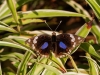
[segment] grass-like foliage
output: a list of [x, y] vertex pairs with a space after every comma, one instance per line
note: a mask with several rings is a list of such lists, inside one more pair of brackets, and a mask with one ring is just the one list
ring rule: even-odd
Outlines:
[[[43, 75], [78, 75], [99, 75], [100, 73], [100, 56], [99, 52], [100, 48], [100, 29], [96, 22], [94, 18], [90, 16], [90, 15], [81, 5], [77, 3], [73, 0], [62, 0], [65, 5], [68, 5], [73, 8], [76, 12], [64, 10], [56, 9], [49, 9], [48, 7], [44, 7], [48, 9], [37, 9], [28, 11], [19, 11], [23, 4], [29, 5], [28, 3], [32, 1], [32, 0], [2, 0], [2, 2], [0, 6], [0, 75]], [[89, 40], [88, 42], [84, 42], [79, 45], [79, 46], [72, 50], [71, 54], [75, 53], [79, 47], [80, 48], [86, 53], [86, 56], [79, 57], [88, 61], [87, 66], [88, 64], [88, 68], [81, 67], [81, 70], [79, 67], [75, 62], [71, 55], [67, 55], [67, 56], [62, 58], [56, 57], [51, 51], [50, 57], [38, 56], [37, 55], [28, 44], [25, 43], [26, 40], [31, 37], [35, 35], [44, 34], [51, 34], [52, 32], [52, 31], [38, 30], [37, 31], [33, 29], [37, 29], [41, 27], [45, 27], [47, 25], [43, 22], [47, 19], [53, 18], [54, 17], [81, 17], [85, 22], [77, 31], [75, 34], [79, 36], [81, 36], [85, 38], [88, 37], [89, 33], [91, 32], [96, 39], [96, 42], [92, 41], [94, 40]], [[98, 0], [85, 0], [86, 2], [90, 7], [93, 11], [95, 15], [96, 19], [100, 20], [100, 1]], [[67, 69], [67, 67], [65, 67], [65, 63], [67, 62], [67, 59], [70, 59], [71, 63], [72, 63], [73, 69]], [[38, 6], [38, 3], [42, 1], [42, 0], [37, 0], [33, 0], [33, 5], [34, 7]], [[34, 24], [38, 23], [41, 25], [36, 25]], [[45, 3], [46, 0], [43, 0]], [[34, 25], [30, 25], [30, 23], [32, 24]]]

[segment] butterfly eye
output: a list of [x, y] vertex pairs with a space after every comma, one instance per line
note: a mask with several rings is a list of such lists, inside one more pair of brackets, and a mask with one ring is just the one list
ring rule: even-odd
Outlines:
[[65, 49], [68, 47], [62, 42], [59, 43], [60, 48]]
[[44, 49], [48, 47], [48, 42], [44, 42], [44, 43], [41, 47], [41, 49]]

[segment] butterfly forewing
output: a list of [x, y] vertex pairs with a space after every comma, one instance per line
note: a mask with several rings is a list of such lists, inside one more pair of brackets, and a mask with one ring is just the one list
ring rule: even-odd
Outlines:
[[28, 42], [33, 49], [35, 46], [35, 50], [41, 54], [46, 55], [48, 55], [49, 54], [52, 47], [51, 46], [51, 36], [47, 35], [38, 35], [40, 36], [36, 36], [32, 38], [31, 38], [27, 40], [31, 40]]
[[69, 52], [81, 43], [81, 42], [85, 39], [81, 37], [76, 35], [70, 34], [59, 34], [61, 35], [57, 35], [57, 51], [56, 51], [58, 56], [61, 55], [62, 55]]

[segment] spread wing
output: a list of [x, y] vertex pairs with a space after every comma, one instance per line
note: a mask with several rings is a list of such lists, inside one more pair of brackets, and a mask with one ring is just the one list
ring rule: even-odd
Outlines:
[[36, 36], [31, 38], [27, 40], [27, 44], [28, 42], [29, 44], [30, 45], [32, 49], [34, 49], [41, 54], [46, 55], [48, 55], [49, 54], [51, 49], [52, 49], [51, 42], [51, 36], [47, 35], [38, 35], [40, 36]]
[[58, 56], [63, 54], [69, 52], [77, 46], [82, 42], [84, 41], [84, 38], [73, 34], [65, 34], [67, 33], [63, 34], [57, 35], [57, 51], [56, 51]]

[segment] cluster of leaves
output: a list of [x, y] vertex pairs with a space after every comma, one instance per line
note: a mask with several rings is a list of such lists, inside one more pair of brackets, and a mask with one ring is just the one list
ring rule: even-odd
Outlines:
[[[99, 65], [100, 61], [99, 63], [100, 56], [98, 52], [98, 49], [100, 49], [100, 30], [97, 24], [94, 20], [92, 22], [92, 18], [86, 10], [79, 4], [72, 0], [63, 0], [64, 2], [72, 7], [77, 11], [75, 12], [65, 11], [61, 10], [45, 9], [34, 10], [22, 12], [23, 11], [17, 12], [16, 9], [20, 7], [24, 4], [30, 1], [31, 0], [18, 0], [16, 3], [15, 0], [5, 0], [1, 6], [0, 9], [0, 34], [4, 34], [0, 36], [0, 75], [40, 75], [62, 75], [73, 75], [77, 74], [82, 75], [99, 75], [100, 66]], [[40, 57], [39, 55], [36, 59], [35, 57], [36, 55], [34, 52], [30, 47], [25, 44], [25, 41], [31, 36], [35, 34], [37, 34], [48, 33], [45, 31], [27, 31], [26, 32], [27, 28], [32, 28], [27, 24], [34, 22], [44, 22], [44, 20], [38, 18], [53, 17], [63, 17], [61, 16], [68, 17], [82, 17], [86, 22], [75, 34], [83, 37], [86, 38], [90, 32], [95, 36], [97, 44], [94, 45], [94, 42], [85, 42], [80, 45], [80, 48], [86, 51], [86, 56], [83, 57], [87, 58], [87, 62], [88, 60], [89, 69], [87, 70], [83, 68], [81, 69], [77, 68], [77, 67], [74, 61], [70, 55], [67, 57], [62, 58], [58, 58], [53, 55], [55, 54], [51, 54], [50, 58]], [[91, 7], [95, 14], [98, 20], [100, 19], [100, 4], [99, 0], [86, 0], [87, 4]], [[65, 62], [67, 61], [68, 57], [71, 59], [72, 63], [72, 64], [75, 69], [71, 70], [67, 70], [64, 66]], [[10, 63], [8, 67], [2, 67], [2, 65], [4, 61], [10, 62]], [[14, 51], [11, 51], [12, 47], [17, 49]], [[78, 47], [71, 52], [74, 53], [77, 49]], [[91, 58], [91, 56], [95, 58], [95, 60]], [[10, 66], [12, 66], [16, 69], [11, 68]], [[21, 53], [24, 52], [25, 52], [25, 54]], [[34, 25], [33, 27], [35, 27]], [[11, 48], [9, 48], [10, 46]], [[11, 52], [9, 52], [10, 50]], [[7, 61], [8, 60], [10, 61]]]

